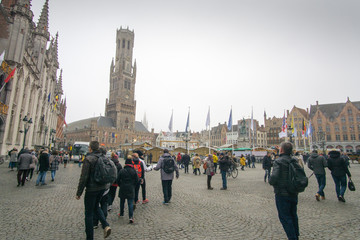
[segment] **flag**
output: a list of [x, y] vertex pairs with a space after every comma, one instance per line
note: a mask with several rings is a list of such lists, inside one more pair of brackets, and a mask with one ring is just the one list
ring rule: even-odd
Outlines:
[[297, 137], [297, 131], [296, 126], [293, 130], [292, 136], [295, 137]]
[[16, 68], [15, 66], [14, 68], [11, 72], [7, 77], [4, 82], [6, 83], [9, 82], [9, 81], [13, 76], [15, 72]]
[[67, 124], [64, 118], [64, 123], [67, 128]]
[[227, 127], [229, 131], [232, 129], [232, 107], [231, 109], [229, 119]]
[[311, 121], [310, 119], [309, 123], [306, 134], [306, 137], [311, 136], [312, 136], [312, 126]]
[[115, 133], [112, 133], [112, 138], [115, 138]]
[[187, 120], [185, 131], [187, 133], [189, 130], [189, 120], [190, 112], [190, 108], [189, 110]]
[[170, 132], [173, 132], [173, 111], [171, 117], [169, 124], [168, 129], [169, 127]]
[[115, 134], [115, 138], [119, 137], [117, 136], [119, 135]]
[[252, 107], [251, 118], [251, 127], [250, 127], [252, 131], [254, 131], [254, 127], [253, 114], [253, 109]]
[[302, 127], [302, 136], [304, 137], [306, 133], [307, 129], [306, 128], [305, 120], [303, 118]]
[[206, 128], [209, 127], [210, 127], [210, 106], [209, 108], [206, 120]]
[[285, 138], [287, 135], [287, 133], [282, 131], [279, 133], [279, 138]]
[[5, 52], [4, 50], [0, 56], [0, 65], [1, 65], [4, 59], [5, 53]]
[[291, 132], [294, 133], [294, 120], [292, 116], [291, 123]]
[[282, 132], [286, 132], [287, 130], [287, 124], [285, 116], [285, 111], [284, 113], [282, 127]]
[[56, 95], [55, 99], [57, 102], [59, 98], [58, 95]]
[[51, 93], [49, 93], [48, 98], [48, 102], [50, 102]]

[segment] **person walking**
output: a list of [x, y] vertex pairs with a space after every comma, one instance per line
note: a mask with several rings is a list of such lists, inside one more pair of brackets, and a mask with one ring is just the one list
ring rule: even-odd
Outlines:
[[[110, 186], [110, 189], [108, 195], [108, 207], [107, 211], [111, 211], [112, 209], [112, 205], [116, 195], [116, 192], [118, 185], [116, 181]], [[117, 173], [119, 174], [119, 173], [122, 168], [122, 167], [118, 159], [118, 157], [113, 151], [111, 154], [111, 159], [114, 163], [117, 169]]]
[[139, 179], [137, 173], [134, 169], [133, 167], [132, 160], [130, 159], [126, 159], [124, 168], [120, 170], [116, 181], [119, 186], [119, 191], [118, 195], [120, 199], [120, 211], [119, 215], [120, 217], [124, 216], [124, 210], [125, 200], [127, 200], [129, 217], [129, 223], [134, 223], [133, 211], [134, 205], [135, 192], [135, 188], [139, 181]]
[[136, 150], [138, 151], [134, 151], [138, 154], [140, 162], [141, 162], [143, 171], [142, 174], [142, 180], [140, 184], [140, 186], [142, 190], [142, 200], [143, 198], [142, 204], [145, 204], [149, 202], [149, 201], [146, 197], [146, 182], [145, 173], [153, 170], [152, 169], [151, 167], [148, 168], [144, 160], [144, 155], [141, 150]]
[[[297, 210], [298, 197], [298, 193], [293, 193], [288, 191], [289, 167], [290, 162], [292, 162], [292, 158], [291, 156], [293, 147], [290, 142], [283, 142], [280, 146], [280, 157], [275, 160], [273, 170], [270, 178], [269, 183], [273, 186], [275, 194], [275, 200], [279, 219], [288, 238], [292, 240], [299, 240], [299, 228]], [[295, 165], [297, 162], [294, 161]]]
[[55, 179], [56, 172], [58, 169], [58, 168], [60, 161], [60, 157], [58, 155], [58, 151], [53, 149], [52, 154], [49, 158], [50, 169], [51, 173], [51, 181], [54, 181]]
[[252, 168], [255, 168], [255, 165], [256, 159], [254, 155], [251, 155]]
[[98, 159], [101, 155], [99, 148], [99, 141], [91, 141], [89, 147], [89, 154], [85, 157], [82, 168], [78, 186], [76, 194], [76, 199], [79, 200], [85, 188], [86, 189], [84, 198], [85, 216], [85, 230], [87, 239], [94, 239], [93, 217], [95, 213], [101, 223], [104, 230], [104, 238], [107, 238], [111, 233], [111, 229], [109, 223], [107, 222], [103, 211], [101, 210], [99, 205], [104, 193], [110, 186], [110, 184], [99, 184], [95, 182], [95, 165]]
[[333, 180], [334, 180], [336, 193], [339, 201], [344, 202], [345, 202], [345, 200], [344, 196], [346, 189], [347, 185], [347, 181], [346, 174], [351, 180], [351, 174], [345, 161], [342, 157], [341, 159], [340, 152], [336, 149], [334, 149], [329, 152], [328, 164], [328, 168], [330, 169]]
[[181, 169], [181, 163], [182, 157], [180, 151], [177, 155], [176, 159], [177, 163], [179, 169]]
[[64, 152], [66, 153], [63, 155], [64, 168], [66, 168], [68, 162], [70, 158], [69, 159], [69, 155], [68, 152]]
[[299, 164], [303, 169], [305, 165], [303, 160], [303, 156], [298, 152], [296, 152], [295, 155], [295, 157], [298, 161]]
[[41, 181], [41, 185], [46, 185], [45, 181], [47, 170], [48, 172], [49, 166], [49, 158], [48, 149], [44, 149], [40, 154], [39, 161], [39, 174], [36, 182], [36, 186], [40, 186], [39, 185]]
[[27, 149], [25, 149], [19, 159], [18, 164], [18, 168], [17, 179], [18, 183], [17, 187], [21, 186], [24, 186], [27, 176], [28, 172], [30, 168], [30, 164], [33, 162], [32, 157], [29, 150]]
[[215, 175], [217, 173], [218, 159], [217, 153], [215, 151], [213, 152], [213, 156], [214, 170]]
[[28, 178], [31, 180], [33, 176], [33, 173], [38, 163], [38, 158], [36, 156], [35, 152], [33, 152], [31, 153], [32, 157], [32, 163], [30, 164], [30, 168], [28, 174]]
[[[244, 171], [244, 168], [246, 164], [246, 160], [244, 156], [242, 155], [241, 154], [240, 160], [241, 170]], [[250, 156], [248, 161], [252, 161], [250, 159]], [[249, 166], [250, 168], [250, 163]]]
[[308, 168], [311, 169], [316, 177], [318, 184], [319, 189], [315, 196], [316, 200], [320, 202], [320, 196], [322, 200], [325, 200], [325, 196], [324, 189], [326, 185], [326, 174], [325, 169], [328, 165], [327, 161], [326, 160], [323, 156], [319, 156], [317, 150], [313, 150], [311, 155], [310, 156], [307, 161], [308, 163]]
[[172, 158], [168, 150], [164, 148], [164, 155], [160, 156], [159, 160], [157, 164], [153, 169], [157, 171], [161, 169], [161, 178], [163, 191], [164, 199], [163, 204], [167, 205], [168, 203], [169, 205], [172, 195], [172, 183], [174, 176], [174, 170], [176, 173], [176, 179], [180, 178], [179, 177], [179, 170], [176, 164], [175, 159]]
[[187, 174], [189, 173], [189, 169], [190, 157], [186, 152], [182, 157], [182, 163], [184, 166], [184, 173], [188, 173]]
[[219, 164], [219, 168], [221, 173], [222, 179], [222, 188], [219, 190], [227, 190], [227, 177], [226, 175], [229, 168], [231, 164], [229, 157], [224, 155], [224, 153], [220, 153], [220, 158], [218, 162]]
[[201, 160], [198, 154], [196, 152], [194, 159], [193, 157], [194, 172], [196, 176], [198, 171], [199, 175], [201, 175], [200, 171], [201, 161]]
[[15, 147], [9, 152], [10, 158], [10, 165], [11, 171], [14, 171], [14, 169], [12, 168], [16, 167], [17, 162], [18, 158], [18, 152], [16, 148]]
[[204, 164], [205, 166], [206, 164], [206, 168], [205, 172], [207, 176], [207, 189], [209, 190], [213, 190], [213, 188], [211, 186], [211, 181], [212, 177], [215, 173], [214, 174], [215, 169], [213, 161], [213, 155], [211, 154], [209, 154]]
[[263, 164], [263, 170], [265, 170], [264, 181], [265, 182], [266, 182], [266, 178], [268, 179], [268, 183], [269, 182], [271, 171], [272, 164], [272, 160], [270, 154], [271, 156], [270, 152], [267, 152], [267, 154], [268, 155], [264, 156], [262, 166]]

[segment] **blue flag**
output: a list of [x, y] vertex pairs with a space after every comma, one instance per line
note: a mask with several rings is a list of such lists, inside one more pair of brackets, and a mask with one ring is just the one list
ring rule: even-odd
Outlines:
[[50, 102], [51, 93], [49, 93], [48, 98], [48, 102]]
[[232, 109], [231, 109], [229, 118], [228, 125], [227, 127], [229, 131], [232, 129]]

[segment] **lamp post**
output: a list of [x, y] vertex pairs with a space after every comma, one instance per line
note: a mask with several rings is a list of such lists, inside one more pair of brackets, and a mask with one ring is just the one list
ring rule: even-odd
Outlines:
[[190, 141], [188, 132], [186, 132], [184, 139], [183, 137], [183, 141], [184, 141], [186, 145], [185, 144], [186, 149], [186, 153], [189, 154], [188, 149], [188, 142]]
[[290, 126], [288, 126], [287, 131], [288, 129], [288, 133], [290, 133], [289, 140], [292, 144], [293, 142], [292, 136], [292, 132], [293, 128]]
[[29, 121], [26, 115], [25, 116], [22, 121], [24, 122], [24, 131], [20, 130], [21, 133], [24, 132], [23, 146], [22, 149], [26, 148], [25, 147], [25, 144], [26, 136], [30, 127], [30, 124], [34, 123], [32, 122], [32, 118], [29, 119]]
[[318, 134], [318, 142], [319, 146], [323, 149], [323, 154], [325, 154], [325, 144], [326, 146], [325, 141], [325, 132], [321, 131], [319, 131]]
[[56, 132], [56, 130], [55, 129], [51, 129], [50, 131], [49, 144], [49, 148], [51, 151], [52, 147], [52, 143], [54, 143], [54, 139], [53, 134], [57, 133]]
[[48, 126], [45, 126], [44, 133], [45, 133], [44, 136], [44, 144], [43, 144], [45, 147], [46, 143], [46, 137], [48, 130]]

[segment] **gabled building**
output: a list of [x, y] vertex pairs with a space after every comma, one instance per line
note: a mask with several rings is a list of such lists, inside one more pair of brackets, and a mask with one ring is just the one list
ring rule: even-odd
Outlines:
[[305, 136], [305, 132], [307, 128], [308, 125], [309, 127], [309, 114], [308, 109], [302, 109], [295, 106], [290, 110], [292, 111], [287, 111], [287, 125], [290, 126], [289, 133], [292, 132], [292, 140], [297, 150], [310, 150], [310, 139], [306, 137]]
[[313, 128], [312, 135], [312, 148], [327, 149], [336, 148], [346, 152], [351, 152], [360, 151], [360, 101], [351, 102], [349, 97], [345, 103], [319, 104], [317, 100], [316, 105], [310, 105], [310, 117]]
[[210, 138], [210, 146], [213, 147], [219, 147], [226, 144], [227, 134], [227, 126], [226, 122], [223, 124], [219, 124], [211, 129]]

